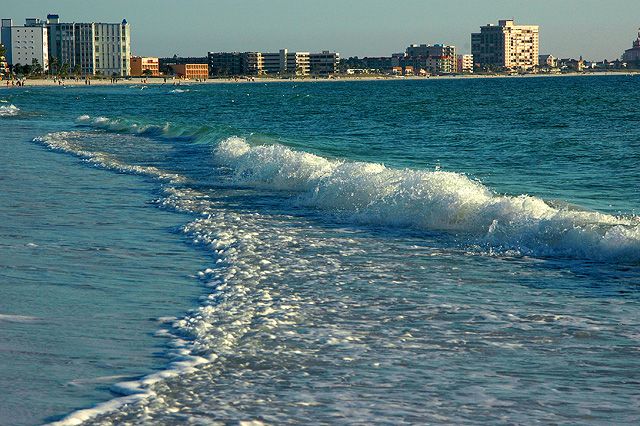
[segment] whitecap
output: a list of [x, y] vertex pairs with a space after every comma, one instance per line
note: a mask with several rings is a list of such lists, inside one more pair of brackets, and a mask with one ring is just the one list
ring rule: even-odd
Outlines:
[[511, 249], [522, 255], [572, 257], [615, 262], [640, 262], [640, 221], [638, 217], [620, 217], [592, 211], [553, 207], [540, 198], [527, 195], [511, 196], [497, 194], [479, 182], [455, 172], [389, 168], [381, 164], [332, 160], [276, 144], [251, 146], [243, 138], [231, 137], [220, 142], [214, 153], [216, 162], [233, 170], [235, 183], [291, 192], [299, 203], [319, 209], [337, 212], [355, 222], [451, 233], [464, 239], [469, 243], [500, 252]]
[[10, 105], [6, 106], [5, 105], [1, 106], [0, 107], [0, 117], [17, 116], [20, 110], [20, 109], [11, 103]]

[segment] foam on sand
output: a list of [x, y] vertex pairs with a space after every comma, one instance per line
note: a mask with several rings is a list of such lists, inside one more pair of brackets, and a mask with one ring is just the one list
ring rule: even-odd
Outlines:
[[592, 211], [553, 207], [540, 198], [526, 195], [510, 196], [496, 194], [485, 186], [460, 173], [388, 168], [381, 164], [332, 160], [308, 153], [293, 150], [281, 145], [267, 145], [251, 146], [242, 138], [232, 137], [220, 142], [214, 154], [216, 162], [232, 169], [235, 183], [296, 193], [298, 202], [318, 209], [336, 211], [356, 222], [452, 233], [463, 238], [470, 243], [496, 251], [514, 250], [521, 254], [537, 256], [559, 256], [618, 262], [640, 262], [640, 221], [637, 216], [619, 217]]

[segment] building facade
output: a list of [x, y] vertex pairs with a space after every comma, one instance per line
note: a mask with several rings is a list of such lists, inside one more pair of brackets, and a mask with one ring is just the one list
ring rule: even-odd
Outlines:
[[[7, 63], [5, 55], [0, 54], [0, 80], [1, 78], [8, 74], [8, 63]], [[4, 45], [0, 44], [0, 48], [4, 49]]]
[[242, 56], [242, 69], [244, 75], [259, 75], [263, 74], [263, 58], [262, 53], [258, 52], [245, 52]]
[[623, 61], [635, 64], [640, 66], [640, 28], [638, 31], [637, 39], [633, 43], [631, 49], [627, 49], [624, 53], [622, 57]]
[[457, 72], [457, 59], [455, 46], [439, 44], [434, 45], [422, 44], [413, 44], [406, 49], [405, 53], [405, 57], [415, 61], [416, 59], [420, 62], [412, 65], [418, 72], [414, 69], [414, 74], [418, 74], [420, 68], [426, 72], [434, 74], [449, 74]]
[[77, 70], [83, 75], [94, 75], [98, 74], [124, 76], [131, 75], [130, 59], [131, 55], [130, 40], [130, 26], [125, 19], [120, 24], [110, 23], [61, 23], [58, 15], [47, 15], [47, 26], [49, 30], [49, 36], [50, 56], [56, 59], [59, 68], [67, 67], [71, 70]]
[[312, 53], [309, 55], [310, 75], [327, 76], [335, 74], [338, 72], [340, 57], [338, 53], [326, 51], [323, 51], [319, 53]]
[[312, 73], [316, 75], [328, 75], [336, 73], [339, 63], [339, 53], [324, 51], [320, 53], [298, 52], [290, 52], [286, 49], [282, 49], [278, 52], [270, 52], [266, 53], [258, 52], [208, 52], [209, 76], [268, 75], [290, 75], [305, 76]]
[[539, 55], [539, 66], [540, 68], [551, 69], [558, 68], [558, 58], [557, 58], [550, 54], [545, 54], [543, 55]]
[[159, 58], [159, 65], [160, 73], [168, 74], [172, 73], [171, 65], [184, 64], [208, 64], [208, 57], [178, 57], [176, 54], [172, 57], [167, 57]]
[[243, 74], [243, 54], [239, 52], [208, 52], [208, 57], [209, 75], [213, 77], [218, 76], [230, 76]]
[[131, 66], [131, 76], [141, 76], [145, 75], [145, 71], [147, 71], [147, 74], [151, 76], [156, 77], [160, 75], [159, 68], [159, 59], [156, 57], [146, 57], [132, 56], [130, 60]]
[[10, 66], [21, 65], [33, 65], [35, 60], [41, 66], [43, 71], [47, 71], [49, 64], [49, 53], [48, 30], [44, 22], [37, 18], [27, 18], [24, 26], [14, 26], [12, 19], [2, 19], [0, 31], [1, 42], [6, 47], [6, 60]]
[[487, 70], [507, 70], [530, 71], [535, 69], [539, 64], [539, 27], [535, 25], [515, 25], [514, 20], [500, 20], [497, 26], [491, 24], [481, 27], [480, 32], [471, 34], [472, 52], [475, 64], [475, 68]]
[[281, 73], [286, 74], [301, 76], [305, 76], [310, 74], [310, 52], [291, 52], [286, 54], [286, 67], [284, 71], [281, 70]]
[[178, 64], [174, 65], [170, 65], [173, 72], [177, 77], [187, 79], [207, 79], [209, 75], [208, 64]]
[[457, 57], [457, 73], [473, 73], [473, 55], [469, 54], [459, 54]]

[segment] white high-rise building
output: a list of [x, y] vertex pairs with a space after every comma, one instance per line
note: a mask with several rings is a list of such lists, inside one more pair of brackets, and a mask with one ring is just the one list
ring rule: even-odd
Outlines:
[[66, 64], [70, 71], [79, 68], [82, 75], [93, 75], [98, 74], [107, 75], [128, 76], [131, 72], [130, 61], [131, 53], [130, 26], [125, 19], [120, 23], [61, 23], [58, 15], [47, 15], [47, 26], [49, 30], [49, 41], [51, 57], [57, 59], [58, 67], [62, 67]]
[[14, 26], [12, 19], [2, 19], [0, 32], [1, 34], [1, 41], [6, 49], [6, 60], [11, 66], [20, 65], [32, 65], [36, 60], [45, 72], [48, 68], [49, 61], [48, 52], [48, 34], [47, 27], [37, 18], [27, 18], [24, 26]]
[[535, 25], [515, 25], [514, 20], [500, 20], [497, 26], [489, 24], [482, 27], [480, 33], [471, 34], [473, 59], [477, 67], [481, 68], [492, 69], [528, 70], [532, 70], [539, 65], [539, 27]]

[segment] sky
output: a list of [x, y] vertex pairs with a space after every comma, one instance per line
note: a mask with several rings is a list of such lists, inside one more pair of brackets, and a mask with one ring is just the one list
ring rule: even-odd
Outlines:
[[630, 48], [640, 26], [637, 0], [320, 0], [21, 0], [17, 1], [1, 0], [0, 18], [14, 18], [14, 24], [23, 24], [26, 17], [45, 17], [49, 13], [58, 13], [64, 22], [120, 22], [124, 17], [131, 24], [132, 54], [143, 56], [206, 56], [208, 51], [276, 51], [283, 47], [293, 51], [338, 51], [343, 58], [351, 56], [388, 56], [392, 53], [404, 51], [410, 43], [454, 44], [460, 53], [470, 53], [470, 33], [478, 31], [480, 26], [514, 17], [517, 23], [540, 25], [540, 54], [549, 53], [557, 57], [579, 57], [594, 60], [619, 58], [624, 50]]

